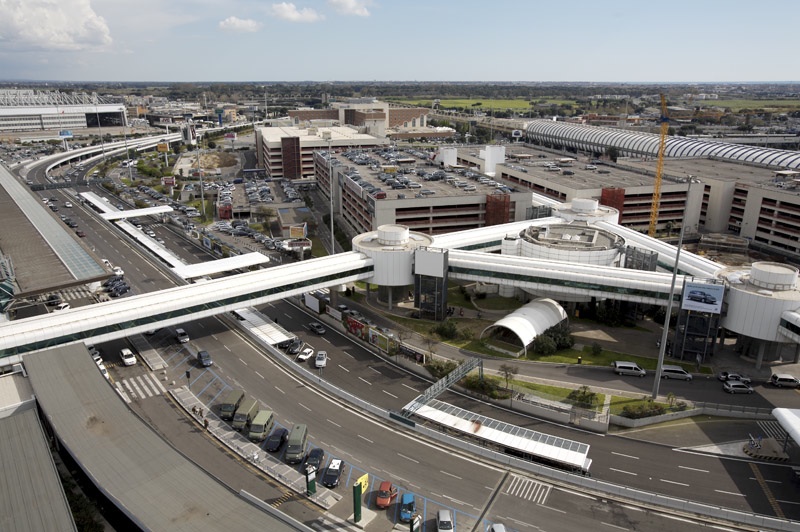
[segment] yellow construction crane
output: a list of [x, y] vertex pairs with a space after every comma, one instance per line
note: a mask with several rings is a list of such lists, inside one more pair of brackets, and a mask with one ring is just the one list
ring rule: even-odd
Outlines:
[[667, 110], [666, 99], [663, 93], [660, 95], [661, 101], [660, 132], [660, 139], [658, 153], [655, 179], [648, 232], [649, 237], [655, 237], [660, 207], [661, 187], [666, 141], [669, 129], [669, 119], [667, 115]]

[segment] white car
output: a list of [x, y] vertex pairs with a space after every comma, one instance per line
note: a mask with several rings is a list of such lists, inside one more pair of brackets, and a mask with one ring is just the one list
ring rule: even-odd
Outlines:
[[55, 307], [54, 311], [60, 311], [67, 310], [71, 308], [69, 303], [65, 302], [62, 302]]
[[113, 272], [115, 275], [122, 276], [124, 275], [124, 272], [121, 267], [117, 266], [113, 268]]
[[131, 366], [136, 365], [137, 362], [135, 354], [131, 350], [127, 348], [123, 348], [120, 353], [122, 361], [125, 366]]
[[109, 379], [109, 375], [107, 370], [104, 365], [101, 360], [101, 362], [97, 362], [97, 364], [98, 368], [103, 376], [107, 379]]
[[326, 367], [328, 358], [327, 351], [320, 351], [316, 353], [315, 362], [315, 368], [321, 368]]
[[314, 349], [310, 347], [308, 347], [304, 349], [297, 355], [296, 360], [300, 362], [304, 362], [308, 360], [313, 356], [314, 356]]
[[68, 208], [72, 208], [73, 206], [73, 204], [71, 202], [67, 201], [66, 203], [65, 201], [64, 207]]

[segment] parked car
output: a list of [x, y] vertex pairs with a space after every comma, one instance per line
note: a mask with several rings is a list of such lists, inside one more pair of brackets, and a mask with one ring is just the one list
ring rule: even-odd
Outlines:
[[319, 471], [324, 460], [325, 453], [323, 449], [319, 448], [312, 448], [308, 453], [306, 457], [305, 462], [306, 469], [310, 466], [314, 467], [316, 471]]
[[297, 355], [296, 360], [299, 362], [304, 362], [308, 360], [312, 357], [314, 356], [314, 349], [310, 347], [307, 347], [304, 349]]
[[316, 355], [314, 364], [316, 368], [321, 368], [326, 367], [328, 358], [327, 351], [319, 351]]
[[416, 512], [416, 502], [414, 494], [409, 492], [403, 494], [401, 499], [400, 516], [400, 520], [403, 522], [410, 522]]
[[398, 492], [397, 487], [393, 485], [391, 481], [384, 481], [379, 485], [378, 494], [376, 500], [376, 506], [381, 509], [386, 508], [390, 505], [393, 499], [397, 496]]
[[77, 236], [81, 238], [86, 237], [86, 233], [84, 231], [80, 230], [76, 230], [75, 232]]
[[326, 329], [320, 323], [316, 322], [312, 322], [308, 324], [309, 329], [319, 335], [323, 335], [326, 333]]
[[291, 346], [294, 341], [298, 339], [296, 338], [289, 338], [284, 340], [277, 343], [276, 347], [280, 349], [286, 349]]
[[739, 381], [725, 381], [723, 384], [723, 390], [731, 394], [744, 393], [750, 394], [753, 393], [753, 388], [747, 384]]
[[791, 375], [789, 374], [773, 374], [770, 378], [769, 383], [777, 387], [783, 387], [796, 388], [800, 385], [800, 381]]
[[135, 354], [128, 348], [123, 348], [120, 353], [122, 361], [125, 366], [131, 366], [136, 365], [137, 362]]
[[62, 302], [61, 297], [60, 295], [56, 294], [51, 294], [47, 299], [46, 304], [49, 306], [55, 306], [61, 303]]
[[718, 379], [723, 382], [728, 381], [738, 381], [747, 384], [751, 384], [751, 378], [735, 372], [722, 371], [718, 375]]
[[197, 353], [197, 362], [198, 366], [203, 367], [209, 367], [213, 365], [213, 361], [208, 351], [202, 350]]
[[338, 459], [334, 459], [329, 464], [322, 478], [321, 482], [325, 487], [334, 488], [338, 486], [344, 467], [342, 460]]
[[182, 328], [177, 328], [176, 331], [176, 340], [180, 343], [188, 343], [190, 340], [188, 333]]
[[113, 273], [117, 276], [124, 276], [124, 271], [118, 266], [117, 266], [113, 268]]
[[290, 354], [296, 355], [302, 351], [304, 346], [304, 342], [298, 339], [298, 340], [292, 343], [287, 349], [287, 353]]
[[284, 428], [276, 428], [270, 435], [267, 439], [264, 447], [266, 451], [271, 452], [275, 452], [279, 451], [284, 444], [288, 439], [288, 430]]
[[69, 303], [65, 302], [61, 302], [63, 303], [59, 303], [55, 308], [54, 311], [60, 311], [67, 310], [71, 308]]

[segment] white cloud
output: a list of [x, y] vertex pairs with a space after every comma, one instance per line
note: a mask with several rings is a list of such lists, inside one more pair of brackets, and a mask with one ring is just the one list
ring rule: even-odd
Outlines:
[[364, 17], [369, 17], [370, 13], [366, 6], [371, 4], [370, 0], [328, 0], [328, 4], [334, 8], [338, 12], [345, 15], [354, 15]]
[[271, 5], [271, 13], [277, 18], [293, 22], [316, 22], [324, 19], [324, 16], [318, 13], [314, 9], [308, 8], [299, 9], [292, 3], [282, 2], [282, 3]]
[[0, 49], [23, 51], [30, 50], [54, 50], [73, 51], [108, 47], [112, 41], [109, 28], [105, 20], [94, 11], [89, 0], [0, 0]]
[[235, 32], [255, 32], [260, 30], [262, 26], [261, 23], [251, 19], [241, 19], [235, 16], [231, 16], [219, 22], [219, 28], [223, 30]]

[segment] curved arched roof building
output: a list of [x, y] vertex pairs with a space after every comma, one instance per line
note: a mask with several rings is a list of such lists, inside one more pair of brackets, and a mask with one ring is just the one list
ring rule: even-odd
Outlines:
[[[654, 157], [658, 156], [659, 135], [600, 127], [544, 120], [531, 122], [526, 129], [529, 141], [552, 146], [560, 146], [588, 152], [603, 153], [609, 147], [615, 147], [622, 156], [647, 156]], [[800, 152], [749, 146], [681, 137], [672, 136], [667, 138], [665, 157], [709, 157], [791, 169], [800, 169]]]

